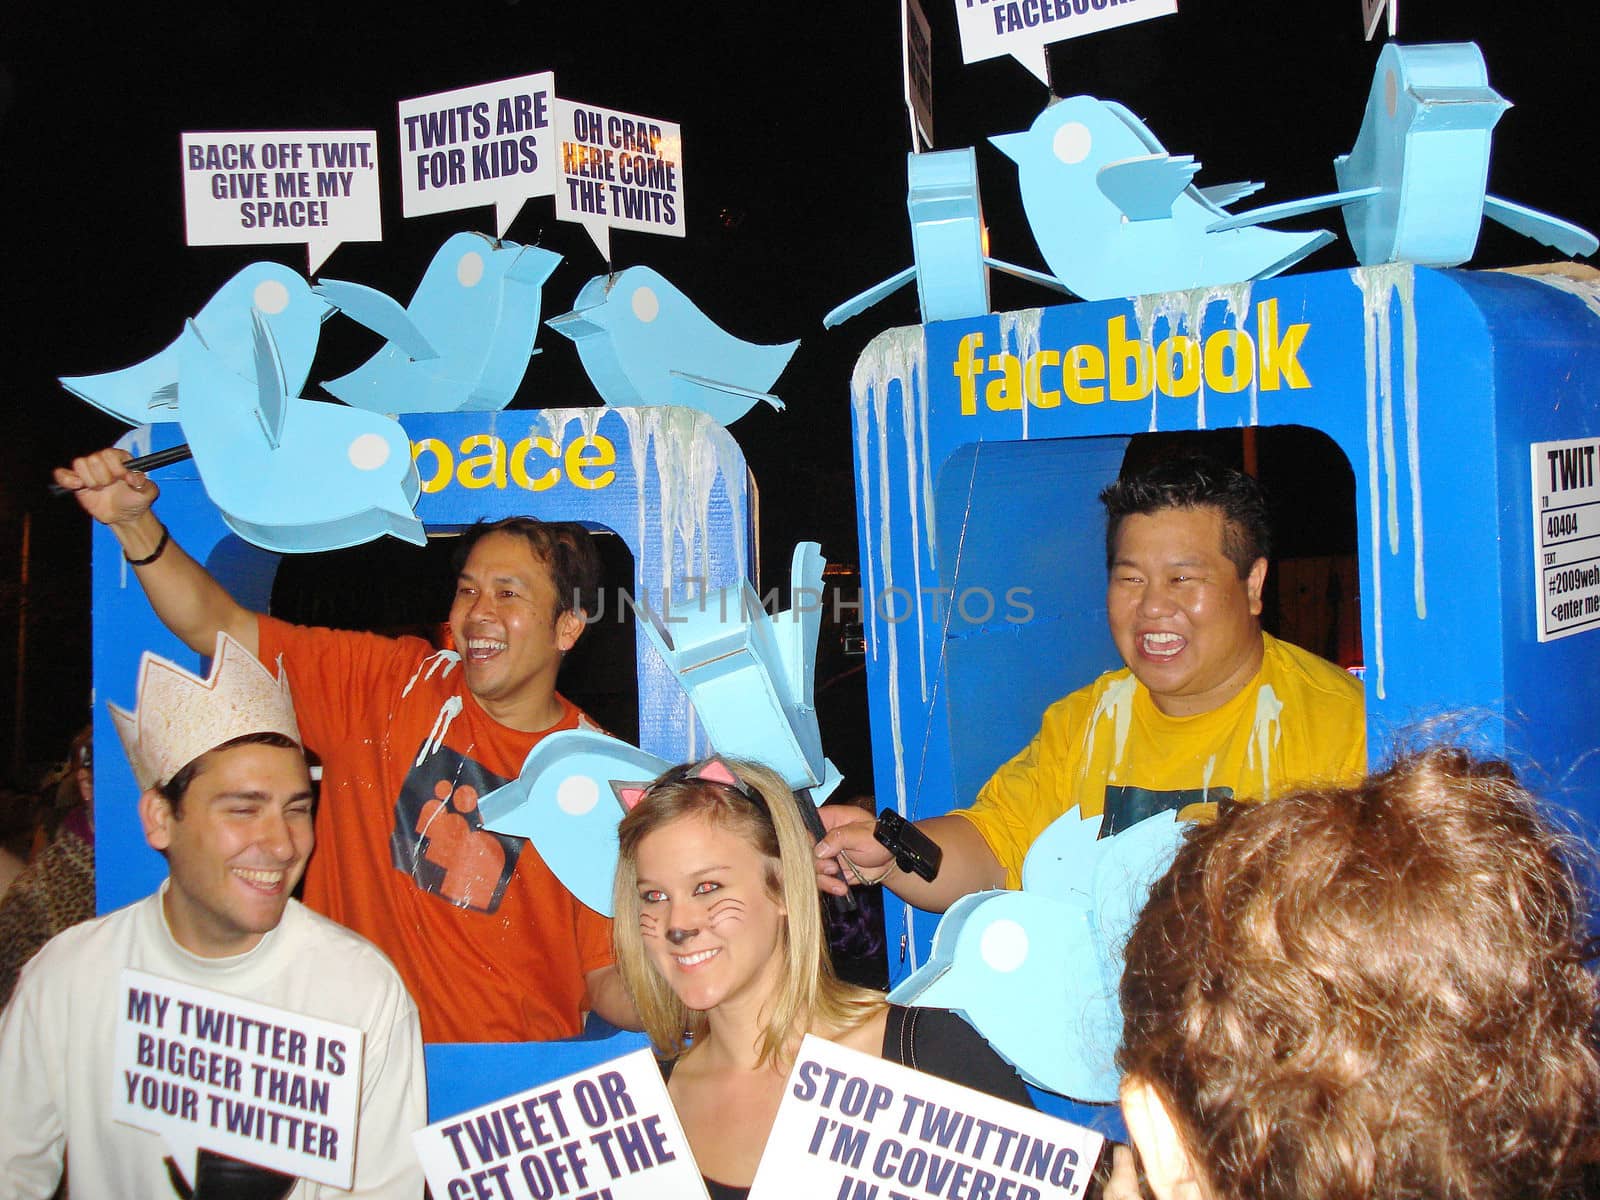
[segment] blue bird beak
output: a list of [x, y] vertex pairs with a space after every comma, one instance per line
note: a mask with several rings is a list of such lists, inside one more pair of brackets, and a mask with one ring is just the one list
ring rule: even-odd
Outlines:
[[1019, 163], [1023, 161], [1026, 147], [1031, 135], [1026, 132], [990, 136], [989, 141], [1006, 156]]

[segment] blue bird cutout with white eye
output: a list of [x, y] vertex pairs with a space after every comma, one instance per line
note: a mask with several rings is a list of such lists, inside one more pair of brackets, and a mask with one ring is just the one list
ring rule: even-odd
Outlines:
[[990, 309], [988, 269], [992, 268], [1062, 291], [1066, 290], [1055, 278], [992, 258], [984, 253], [984, 230], [975, 151], [970, 148], [907, 155], [908, 190], [907, 206], [911, 222], [914, 265], [837, 306], [822, 318], [828, 329], [864, 311], [915, 279], [923, 323], [987, 315]]
[[395, 421], [363, 410], [290, 396], [286, 390], [278, 352], [269, 324], [259, 315], [253, 320], [254, 383], [227, 369], [191, 321], [177, 343], [180, 422], [205, 489], [229, 527], [250, 543], [274, 552], [311, 552], [348, 547], [387, 534], [421, 545], [427, 537], [412, 508], [421, 489], [406, 434]]
[[1181, 841], [1183, 828], [1172, 812], [1156, 814], [1115, 835], [1099, 839], [1100, 818], [1081, 819], [1074, 808], [1052, 823], [1034, 844], [1025, 860], [1022, 891], [983, 891], [963, 897], [947, 910], [936, 929], [930, 959], [898, 985], [888, 998], [896, 1003], [945, 1008], [960, 1012], [1026, 1080], [1040, 1087], [1087, 1103], [1115, 1102], [1120, 1076], [1113, 1058], [1122, 1033], [1117, 993], [1124, 944], [1154, 882], [1167, 869]]
[[[814, 542], [797, 545], [791, 565], [793, 608], [769, 617], [748, 581], [738, 586], [735, 597], [694, 594], [676, 600], [659, 619], [652, 611], [642, 625], [688, 695], [716, 753], [764, 762], [807, 803], [820, 804], [842, 779], [837, 769], [823, 756], [813, 694], [816, 645], [821, 616], [822, 555]], [[552, 734], [532, 749], [515, 780], [479, 799], [479, 810], [487, 829], [527, 839], [567, 890], [593, 910], [611, 916], [611, 884], [617, 857], [616, 825], [623, 810], [612, 783], [654, 778], [669, 767], [666, 761], [595, 730], [574, 730]]]
[[[315, 294], [305, 279], [294, 270], [276, 263], [258, 262], [245, 267], [218, 289], [191, 321], [197, 334], [222, 367], [249, 382], [255, 382], [254, 323], [257, 316], [266, 323], [277, 346], [284, 384], [291, 393], [298, 394], [306, 381], [318, 344], [321, 325], [333, 309]], [[60, 383], [83, 400], [132, 425], [178, 421], [177, 402], [180, 338], [147, 360], [118, 370], [94, 375], [62, 377]]]
[[527, 756], [515, 780], [479, 798], [479, 812], [486, 828], [496, 833], [526, 838], [567, 891], [592, 910], [605, 916], [612, 916], [612, 885], [618, 854], [617, 825], [626, 811], [613, 786], [616, 782], [654, 779], [672, 764], [595, 729], [559, 731], [542, 739]]
[[1403, 261], [1443, 268], [1470, 260], [1485, 216], [1570, 256], [1592, 255], [1600, 244], [1592, 233], [1561, 219], [1486, 193], [1493, 128], [1510, 104], [1488, 85], [1486, 64], [1475, 43], [1404, 46], [1390, 42], [1380, 54], [1358, 137], [1350, 153], [1335, 159], [1337, 193], [1263, 207], [1216, 224], [1213, 229], [1226, 229], [1237, 223], [1278, 220], [1340, 206], [1357, 257], [1364, 266]]
[[360, 284], [320, 279], [314, 290], [350, 318], [384, 336], [388, 343], [356, 370], [321, 385], [326, 391], [351, 405], [382, 413], [503, 410], [512, 401], [528, 367], [540, 318], [543, 286], [562, 258], [549, 250], [464, 232], [450, 236], [435, 254], [408, 306], [403, 308], [387, 294]]
[[546, 325], [574, 341], [587, 374], [605, 403], [614, 407], [676, 406], [699, 409], [726, 427], [761, 400], [780, 410], [784, 404], [769, 391], [799, 345], [798, 340], [776, 346], [741, 341], [718, 326], [677, 288], [652, 268], [637, 265], [614, 275], [593, 277], [581, 290], [571, 312], [547, 320]]
[[1069, 290], [1089, 301], [1226, 284], [1273, 276], [1335, 239], [1330, 232], [1288, 233], [1251, 227], [1212, 232], [1209, 228], [1227, 216], [1224, 206], [1259, 188], [1259, 184], [1229, 184], [1199, 189], [1192, 182], [1200, 167], [1191, 156], [1171, 157], [1141, 119], [1118, 103], [1083, 95], [1051, 102], [1026, 131], [991, 137], [991, 142], [1017, 164], [1023, 205], [1037, 244], [1053, 275]]

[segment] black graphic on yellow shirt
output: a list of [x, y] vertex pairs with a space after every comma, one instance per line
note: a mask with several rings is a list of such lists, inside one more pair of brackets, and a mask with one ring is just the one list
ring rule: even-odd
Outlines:
[[1103, 838], [1117, 834], [1151, 816], [1165, 812], [1179, 812], [1193, 805], [1212, 805], [1233, 799], [1232, 788], [1220, 787], [1169, 790], [1165, 791], [1108, 784], [1105, 790], [1104, 809], [1099, 837]]

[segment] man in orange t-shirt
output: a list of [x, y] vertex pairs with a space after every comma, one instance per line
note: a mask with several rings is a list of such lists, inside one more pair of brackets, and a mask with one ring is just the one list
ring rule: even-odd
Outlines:
[[437, 652], [424, 641], [293, 626], [246, 609], [173, 540], [151, 509], [159, 490], [143, 473], [126, 469], [127, 453], [110, 448], [54, 473], [88, 513], [111, 529], [160, 620], [195, 652], [209, 653], [223, 630], [264, 662], [280, 657], [294, 682], [302, 734], [325, 768], [315, 830], [319, 846], [306, 874], [306, 903], [369, 938], [391, 957], [417, 1002], [426, 1041], [548, 1040], [576, 1035], [590, 1009], [618, 1026], [637, 1027], [636, 1015], [612, 963], [608, 921], [569, 895], [525, 840], [483, 830], [476, 799], [515, 776], [530, 749], [550, 732], [577, 727], [585, 716], [554, 689], [561, 660], [582, 633], [598, 587], [598, 557], [582, 527], [516, 518], [477, 528], [463, 538], [457, 586], [448, 621], [452, 648]]

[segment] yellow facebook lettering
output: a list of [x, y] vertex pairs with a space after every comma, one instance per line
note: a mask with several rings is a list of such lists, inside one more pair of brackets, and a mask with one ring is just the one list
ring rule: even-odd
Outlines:
[[1098, 347], [1082, 343], [1067, 350], [1063, 367], [1063, 389], [1074, 404], [1091, 405], [1101, 403], [1105, 398], [1105, 388], [1085, 386], [1090, 383], [1103, 382], [1106, 376], [1106, 362], [1104, 354]]
[[989, 371], [998, 373], [998, 378], [991, 379], [985, 386], [985, 404], [991, 411], [1019, 411], [1024, 402], [1020, 363], [1016, 356], [1008, 353], [988, 356]]
[[1174, 398], [1194, 395], [1202, 386], [1220, 393], [1237, 393], [1255, 385], [1262, 391], [1307, 389], [1313, 386], [1298, 358], [1311, 326], [1303, 321], [1281, 328], [1276, 298], [1259, 302], [1256, 311], [1259, 340], [1244, 329], [1218, 329], [1205, 338], [1176, 332], [1156, 344], [1129, 336], [1126, 316], [1108, 318], [1103, 343], [1080, 343], [1062, 350], [1040, 349], [1024, 361], [1009, 353], [983, 355], [984, 336], [976, 331], [961, 337], [951, 369], [958, 382], [960, 415], [977, 415], [980, 385], [986, 410], [1015, 412], [1025, 404], [1041, 409], [1060, 408], [1062, 393], [1075, 405], [1092, 406], [1106, 401], [1131, 402], [1146, 399], [1154, 392]]
[[[1127, 402], [1141, 400], [1150, 393], [1153, 373], [1153, 349], [1141, 340], [1129, 340], [1126, 336], [1126, 318], [1119, 316], [1107, 322], [1108, 364], [1108, 379], [1110, 396], [1113, 401]], [[1131, 361], [1132, 367], [1131, 376], [1126, 367]]]

